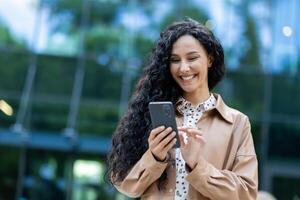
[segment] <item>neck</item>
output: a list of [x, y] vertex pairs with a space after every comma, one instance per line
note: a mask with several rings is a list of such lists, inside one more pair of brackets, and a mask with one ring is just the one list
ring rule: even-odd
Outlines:
[[209, 89], [208, 91], [208, 87], [207, 89], [199, 91], [198, 91], [191, 93], [184, 93], [183, 96], [187, 101], [192, 102], [190, 103], [194, 106], [198, 105], [198, 104], [203, 102], [209, 98], [210, 94]]

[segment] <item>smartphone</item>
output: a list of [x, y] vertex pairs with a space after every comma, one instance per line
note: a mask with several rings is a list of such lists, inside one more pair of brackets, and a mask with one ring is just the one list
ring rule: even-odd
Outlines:
[[171, 127], [173, 131], [177, 132], [176, 133], [176, 136], [175, 136], [177, 140], [173, 148], [178, 148], [180, 147], [180, 143], [179, 138], [175, 116], [174, 108], [172, 102], [165, 101], [167, 102], [150, 102], [149, 104], [149, 108], [151, 119], [152, 124], [153, 128], [155, 128], [160, 126]]

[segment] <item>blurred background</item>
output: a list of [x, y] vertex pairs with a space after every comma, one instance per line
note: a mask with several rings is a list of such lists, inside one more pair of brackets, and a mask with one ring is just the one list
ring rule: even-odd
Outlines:
[[271, 192], [278, 199], [300, 199], [300, 70], [299, 66], [300, 38], [299, 14], [300, 0], [185, 0], [180, 1], [172, 0], [159, 1], [141, 0], [0, 0], [0, 169], [0, 200], [33, 200], [64, 199], [71, 200], [127, 199], [105, 181], [106, 155], [110, 147], [110, 139], [120, 117], [125, 109], [136, 82], [161, 31], [170, 23], [188, 16], [200, 21], [213, 31], [220, 40], [225, 50], [227, 73], [225, 78], [214, 91], [222, 94], [228, 105], [237, 108], [248, 115], [252, 124], [252, 131], [259, 161], [259, 189]]

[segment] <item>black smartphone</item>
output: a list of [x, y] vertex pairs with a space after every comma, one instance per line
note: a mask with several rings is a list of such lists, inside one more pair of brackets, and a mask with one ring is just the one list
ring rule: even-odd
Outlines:
[[171, 127], [173, 131], [177, 132], [176, 133], [176, 136], [175, 136], [177, 140], [173, 148], [179, 148], [180, 146], [179, 136], [178, 133], [177, 126], [175, 118], [175, 114], [172, 102], [171, 102], [165, 101], [167, 102], [150, 102], [149, 104], [149, 108], [151, 119], [152, 124], [153, 128], [159, 127], [160, 126]]

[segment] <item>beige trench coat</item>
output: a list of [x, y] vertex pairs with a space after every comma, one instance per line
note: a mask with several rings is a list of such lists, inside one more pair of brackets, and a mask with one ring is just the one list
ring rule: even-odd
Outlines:
[[[250, 125], [248, 117], [240, 112], [227, 106], [223, 101], [220, 95], [214, 94], [217, 100], [216, 108], [210, 111], [206, 112], [198, 122], [197, 127], [203, 131], [206, 142], [204, 149], [204, 154], [198, 159], [202, 160], [188, 174], [186, 179], [189, 183], [188, 195], [188, 199], [193, 200], [205, 200], [209, 199], [216, 200], [256, 200], [258, 181], [258, 165], [252, 137]], [[150, 150], [147, 150], [140, 159], [134, 166], [122, 182], [115, 185], [120, 192], [130, 197], [141, 197], [142, 200], [170, 200], [174, 199], [175, 191], [176, 167], [167, 163], [157, 161], [153, 156]], [[164, 189], [159, 190], [157, 186], [157, 180], [165, 170], [167, 170], [168, 180]], [[176, 120], [178, 125], [182, 124], [183, 118], [179, 116]], [[174, 157], [174, 149], [170, 154]]]

